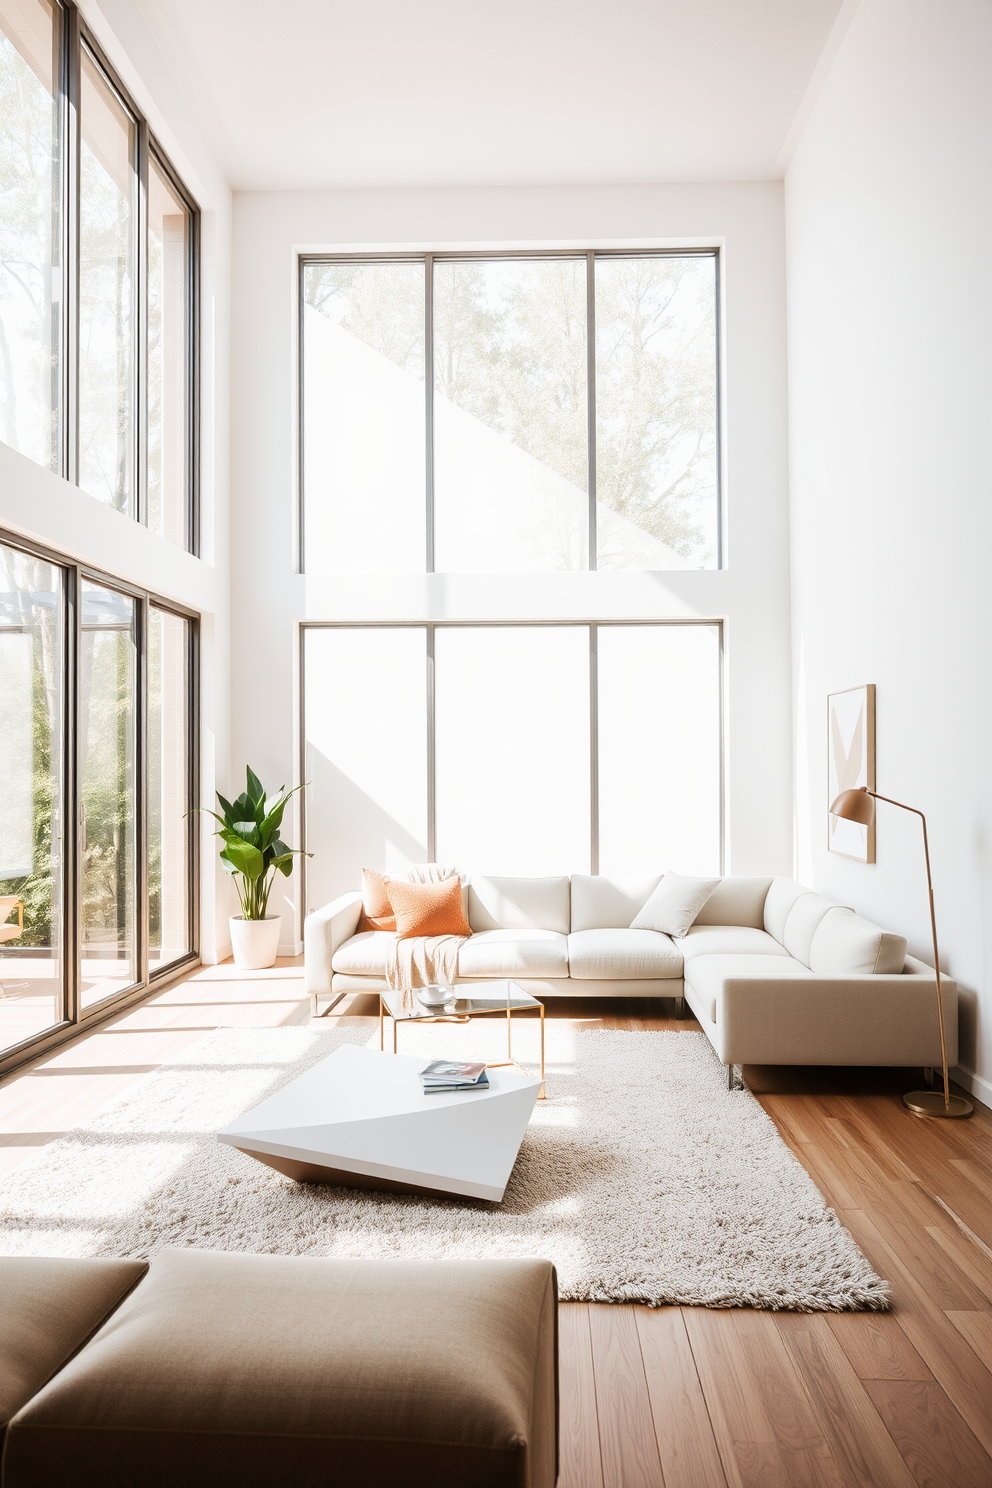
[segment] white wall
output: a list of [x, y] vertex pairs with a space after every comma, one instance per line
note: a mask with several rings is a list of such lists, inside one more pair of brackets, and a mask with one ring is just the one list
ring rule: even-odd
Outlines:
[[[193, 608], [201, 614], [201, 803], [213, 805], [215, 787], [229, 789], [230, 659], [228, 529], [229, 471], [229, 365], [231, 194], [189, 108], [147, 28], [135, 0], [81, 1], [83, 15], [202, 210], [201, 300], [201, 556], [198, 560], [0, 443], [0, 526]], [[205, 817], [202, 834], [201, 952], [207, 961], [229, 953], [230, 890], [225, 875], [212, 871], [216, 856]]]
[[912, 951], [932, 960], [918, 819], [880, 805], [876, 866], [860, 865], [826, 852], [825, 694], [869, 681], [877, 685], [877, 789], [928, 813], [943, 963], [963, 987], [962, 1080], [987, 1102], [992, 1095], [992, 992], [988, 952], [992, 923], [992, 808], [988, 569], [992, 527], [987, 437], [992, 396], [992, 293], [986, 260], [992, 231], [992, 6], [985, 0], [862, 0], [807, 124], [786, 178], [792, 534], [797, 725], [797, 819], [800, 877], [908, 936]]
[[[232, 530], [234, 661], [233, 737], [236, 774], [248, 763], [274, 783], [299, 779], [297, 626], [304, 618], [642, 618], [692, 616], [725, 617], [728, 667], [728, 867], [736, 873], [790, 871], [792, 864], [788, 548], [786, 472], [783, 225], [781, 185], [749, 185], [362, 191], [236, 194], [232, 350]], [[727, 569], [721, 572], [375, 577], [301, 577], [296, 568], [296, 258], [299, 251], [505, 246], [628, 246], [719, 244], [724, 250], [726, 289]], [[284, 948], [298, 935], [298, 878], [293, 876], [282, 898]], [[374, 692], [360, 706], [376, 705]]]

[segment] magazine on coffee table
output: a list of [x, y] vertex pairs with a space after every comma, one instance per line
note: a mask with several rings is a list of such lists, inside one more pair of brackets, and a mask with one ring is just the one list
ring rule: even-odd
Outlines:
[[422, 1087], [425, 1094], [446, 1091], [482, 1089], [488, 1088], [489, 1084], [485, 1062], [469, 1062], [439, 1059], [433, 1061], [422, 1070], [420, 1076]]

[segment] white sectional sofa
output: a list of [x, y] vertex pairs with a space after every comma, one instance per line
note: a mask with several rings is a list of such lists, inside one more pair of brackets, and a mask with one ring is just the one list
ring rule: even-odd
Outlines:
[[[940, 1061], [934, 971], [906, 953], [906, 941], [787, 878], [723, 878], [683, 938], [629, 927], [663, 876], [624, 878], [575, 874], [570, 877], [518, 878], [473, 876], [463, 880], [464, 905], [473, 933], [459, 949], [458, 983], [510, 977], [539, 999], [557, 996], [666, 996], [687, 1002], [731, 1075], [740, 1064], [936, 1066]], [[362, 895], [349, 893], [307, 917], [304, 930], [307, 989], [316, 997], [382, 989], [388, 932], [358, 931]], [[950, 978], [941, 977], [950, 1065], [957, 1060], [957, 987]]]

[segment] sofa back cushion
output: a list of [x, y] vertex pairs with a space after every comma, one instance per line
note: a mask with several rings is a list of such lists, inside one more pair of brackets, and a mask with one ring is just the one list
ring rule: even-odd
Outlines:
[[608, 928], [626, 929], [660, 883], [661, 875], [619, 878], [575, 874], [571, 878], [571, 932]]
[[764, 910], [765, 900], [772, 880], [767, 877], [727, 877], [720, 881], [699, 912], [694, 922], [697, 926], [710, 925], [724, 925], [760, 929], [764, 928]]
[[809, 955], [809, 965], [812, 971], [825, 973], [900, 974], [905, 964], [907, 945], [906, 938], [886, 931], [849, 909], [834, 906], [820, 921], [812, 937]]
[[784, 946], [785, 928], [789, 914], [799, 898], [809, 891], [799, 883], [791, 879], [779, 876], [773, 879], [767, 893], [764, 906], [764, 929]]
[[568, 877], [517, 878], [513, 877], [482, 877], [473, 875], [470, 882], [468, 920], [473, 932], [501, 929], [543, 929], [568, 934], [570, 927], [570, 893]]
[[683, 936], [696, 919], [702, 907], [718, 885], [721, 880], [685, 876], [670, 872], [665, 874], [660, 884], [631, 922], [631, 929], [649, 930], [676, 937]]
[[816, 930], [826, 914], [836, 907], [829, 899], [807, 890], [797, 898], [786, 919], [783, 940], [785, 947], [794, 958], [809, 966], [810, 947]]
[[105, 1258], [81, 1258], [0, 1256], [0, 1449], [8, 1422], [77, 1350], [119, 1304], [146, 1271], [148, 1262]]

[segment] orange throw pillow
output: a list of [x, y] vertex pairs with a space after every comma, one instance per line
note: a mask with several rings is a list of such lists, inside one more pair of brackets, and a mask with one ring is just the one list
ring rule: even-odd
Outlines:
[[359, 926], [359, 931], [378, 930], [396, 932], [396, 919], [389, 897], [386, 877], [374, 870], [362, 869], [362, 888], [363, 912]]
[[467, 936], [472, 933], [462, 911], [462, 892], [460, 879], [455, 876], [436, 884], [424, 884], [393, 880], [388, 883], [387, 890], [395, 916], [396, 929], [400, 939], [418, 936], [457, 935]]

